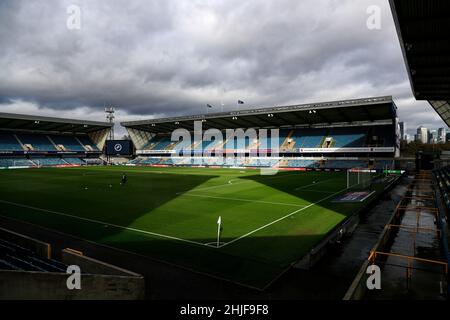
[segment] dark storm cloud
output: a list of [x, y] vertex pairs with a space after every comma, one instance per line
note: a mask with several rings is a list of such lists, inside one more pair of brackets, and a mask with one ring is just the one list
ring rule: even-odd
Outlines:
[[[400, 49], [387, 0], [316, 0], [306, 1], [288, 0], [266, 1], [255, 0], [177, 1], [80, 1], [14, 1], [0, 1], [0, 110], [21, 112], [36, 110], [46, 113], [81, 114], [88, 112], [100, 118], [104, 103], [118, 106], [125, 117], [185, 114], [203, 112], [206, 102], [218, 106], [223, 102], [226, 110], [236, 108], [237, 99], [246, 100], [246, 106], [266, 106], [384, 95], [393, 95], [397, 100], [400, 116], [415, 126], [425, 121], [430, 125], [441, 125], [439, 118], [425, 103], [413, 101]], [[376, 4], [382, 9], [382, 30], [370, 30], [366, 27], [367, 7]], [[68, 5], [77, 4], [81, 10], [81, 30], [68, 30], [66, 26]]]

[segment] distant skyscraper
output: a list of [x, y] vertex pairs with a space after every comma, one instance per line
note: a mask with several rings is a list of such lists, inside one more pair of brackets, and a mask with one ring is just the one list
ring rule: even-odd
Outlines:
[[409, 134], [405, 134], [405, 141], [410, 142], [411, 140], [411, 136]]
[[446, 129], [444, 128], [439, 128], [438, 131], [438, 143], [445, 143], [446, 141]]
[[437, 130], [434, 130], [434, 129], [430, 131], [429, 137], [430, 143], [438, 143], [438, 134]]
[[403, 122], [399, 122], [400, 134], [400, 139], [402, 140], [406, 140], [406, 124]]
[[428, 143], [428, 129], [424, 127], [420, 126], [421, 127], [417, 128], [417, 140], [415, 141], [419, 141], [423, 143]]

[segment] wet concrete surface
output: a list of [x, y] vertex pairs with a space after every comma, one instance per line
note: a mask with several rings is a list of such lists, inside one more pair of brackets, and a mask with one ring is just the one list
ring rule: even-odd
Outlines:
[[[375, 263], [381, 267], [381, 290], [372, 290], [367, 292], [366, 298], [370, 300], [387, 299], [422, 299], [443, 300], [444, 296], [441, 293], [445, 284], [444, 279], [443, 266], [433, 263], [414, 260], [409, 260], [401, 257], [389, 256], [384, 258], [378, 259]], [[387, 252], [426, 259], [435, 260], [443, 260], [441, 255], [439, 239], [439, 235], [436, 231], [436, 213], [431, 209], [426, 208], [435, 206], [434, 201], [426, 200], [407, 200], [403, 205], [408, 206], [398, 224], [404, 227], [399, 228], [393, 235], [389, 246], [382, 251]], [[414, 189], [413, 193], [420, 195], [425, 193]], [[408, 278], [408, 264], [410, 267], [410, 275]], [[422, 208], [417, 210], [415, 206]], [[423, 229], [414, 229], [416, 227]]]
[[[303, 299], [342, 299], [362, 265], [367, 259], [371, 250], [376, 243], [385, 226], [389, 221], [397, 205], [406, 192], [410, 180], [406, 177], [403, 177], [394, 188], [389, 191], [378, 201], [376, 205], [367, 211], [362, 213], [360, 222], [354, 231], [352, 235], [334, 246], [321, 261], [310, 270], [291, 269], [278, 283], [268, 290], [273, 292], [272, 296], [282, 298], [291, 297], [295, 297]], [[286, 284], [295, 284], [295, 286]]]

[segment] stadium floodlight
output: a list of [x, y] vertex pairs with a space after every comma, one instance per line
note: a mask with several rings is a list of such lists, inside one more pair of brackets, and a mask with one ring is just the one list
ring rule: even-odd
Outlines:
[[[114, 124], [115, 114], [115, 108], [113, 107], [105, 107], [104, 112], [105, 110], [106, 115], [106, 119], [107, 119], [109, 123]], [[112, 125], [110, 131], [110, 140], [114, 140], [114, 125]]]

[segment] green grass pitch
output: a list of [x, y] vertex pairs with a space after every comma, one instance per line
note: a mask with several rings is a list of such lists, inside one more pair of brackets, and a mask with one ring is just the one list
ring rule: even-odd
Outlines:
[[[142, 254], [192, 269], [255, 287], [262, 288], [303, 255], [334, 227], [362, 205], [358, 203], [332, 203], [333, 198], [346, 189], [346, 174], [342, 172], [308, 172], [290, 171], [271, 176], [260, 175], [258, 170], [195, 168], [106, 167], [67, 168], [0, 170], [0, 214], [51, 228], [103, 244]], [[221, 242], [217, 248], [217, 220], [220, 215], [222, 221]], [[129, 176], [126, 185], [119, 185], [123, 171]]]

